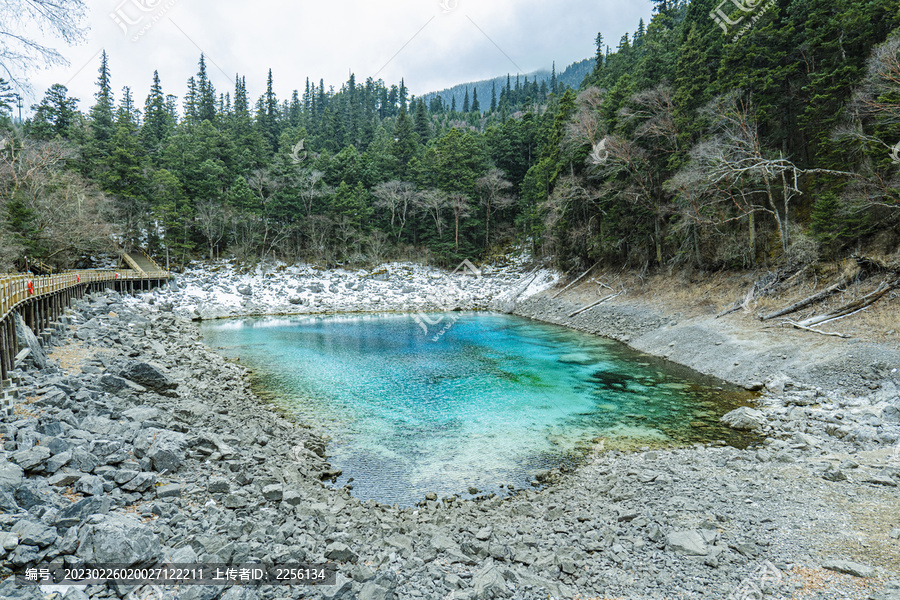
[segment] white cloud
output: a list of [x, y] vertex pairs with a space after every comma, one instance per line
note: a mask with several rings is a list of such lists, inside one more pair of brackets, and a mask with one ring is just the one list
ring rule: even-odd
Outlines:
[[123, 86], [130, 86], [139, 105], [143, 104], [155, 70], [159, 70], [165, 92], [183, 97], [188, 77], [196, 73], [200, 51], [207, 55], [209, 74], [218, 91], [232, 91], [235, 73], [246, 77], [252, 99], [264, 93], [267, 71], [272, 67], [277, 97], [289, 99], [292, 89], [302, 90], [307, 77], [339, 88], [353, 70], [360, 82], [372, 75], [390, 84], [404, 78], [411, 92], [418, 95], [460, 83], [504, 74], [550, 67], [554, 59], [558, 68], [593, 55], [596, 32], [602, 31], [605, 39], [614, 40], [636, 29], [639, 18], [649, 21], [650, 3], [643, 1], [624, 6], [613, 0], [564, 0], [552, 3], [535, 0], [496, 0], [490, 3], [471, 0], [403, 0], [388, 2], [337, 1], [325, 3], [306, 0], [296, 2], [219, 0], [211, 3], [193, 0], [88, 0], [91, 11], [89, 40], [83, 46], [61, 49], [71, 66], [38, 73], [31, 78], [38, 99], [52, 83], [65, 83], [84, 111], [93, 104], [100, 49], [107, 49], [116, 98]]

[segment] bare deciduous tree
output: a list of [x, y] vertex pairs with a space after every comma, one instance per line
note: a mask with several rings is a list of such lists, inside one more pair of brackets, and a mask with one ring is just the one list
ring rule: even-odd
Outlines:
[[[895, 127], [900, 121], [900, 104], [895, 100], [900, 94], [900, 34], [895, 34], [882, 44], [876, 46], [868, 60], [866, 75], [848, 107], [848, 123], [835, 132], [834, 138], [839, 141], [852, 141], [854, 146], [852, 157], [857, 160], [859, 175], [845, 193], [864, 199], [870, 203], [895, 209], [900, 208], [900, 152], [900, 139], [885, 140], [869, 132]], [[872, 152], [875, 148], [890, 155], [892, 161], [885, 166], [879, 165]]]
[[35, 70], [48, 66], [67, 65], [68, 61], [56, 50], [33, 37], [39, 31], [44, 37], [54, 36], [60, 38], [67, 44], [71, 45], [83, 41], [87, 31], [79, 25], [88, 12], [84, 0], [20, 0], [16, 2], [4, 0], [0, 6], [0, 69], [12, 83], [24, 90], [31, 90], [28, 81]]
[[470, 214], [471, 201], [469, 197], [462, 193], [454, 192], [449, 195], [448, 201], [448, 205], [454, 217], [455, 227], [455, 251], [459, 252], [459, 237], [460, 223], [461, 219], [467, 218]]
[[490, 232], [490, 222], [491, 216], [500, 210], [506, 209], [513, 205], [514, 200], [507, 192], [512, 188], [512, 184], [504, 178], [503, 173], [500, 169], [494, 168], [488, 171], [486, 175], [475, 182], [480, 194], [480, 203], [485, 209], [485, 249], [489, 248]]
[[396, 238], [399, 243], [416, 194], [415, 184], [397, 181], [390, 181], [379, 184], [372, 192], [377, 199], [375, 206], [389, 210], [391, 215], [391, 228], [394, 229], [396, 224]]
[[202, 202], [197, 205], [195, 216], [201, 232], [207, 240], [210, 260], [214, 260], [214, 249], [222, 240], [226, 232], [228, 223], [231, 217], [228, 213], [226, 207], [213, 201], [208, 200]]
[[446, 193], [440, 190], [433, 189], [421, 192], [416, 195], [416, 203], [418, 207], [423, 213], [432, 217], [435, 223], [439, 238], [442, 238], [444, 219], [443, 213], [447, 206], [448, 199]]
[[[844, 177], [857, 177], [854, 173], [825, 169], [801, 169], [781, 154], [776, 155], [763, 147], [751, 104], [743, 100], [738, 92], [717, 98], [706, 110], [712, 120], [716, 134], [712, 145], [708, 147], [700, 163], [701, 167], [709, 184], [716, 188], [735, 189], [741, 190], [742, 203], [751, 195], [747, 190], [753, 190], [752, 196], [763, 195], [767, 212], [772, 214], [778, 226], [783, 252], [787, 255], [790, 251], [790, 207], [793, 199], [802, 194], [799, 181], [804, 174], [826, 174]], [[759, 205], [749, 204], [754, 210], [758, 210]]]
[[97, 250], [108, 250], [114, 247], [113, 230], [109, 222], [111, 203], [108, 197], [76, 174], [65, 169], [67, 161], [74, 158], [74, 152], [60, 140], [45, 142], [15, 138], [7, 141], [6, 147], [0, 151], [0, 210], [8, 215], [11, 203], [19, 203], [22, 210], [29, 216], [30, 246], [41, 246], [48, 249], [40, 259], [65, 263], [64, 255]]

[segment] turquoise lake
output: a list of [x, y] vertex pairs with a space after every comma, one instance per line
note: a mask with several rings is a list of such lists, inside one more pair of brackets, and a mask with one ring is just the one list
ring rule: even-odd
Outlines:
[[201, 328], [206, 344], [254, 371], [254, 386], [284, 409], [328, 435], [328, 462], [343, 471], [335, 486], [351, 485], [355, 497], [409, 507], [429, 492], [470, 498], [470, 486], [481, 494], [528, 487], [537, 471], [590, 458], [594, 450], [681, 445], [719, 440], [742, 447], [748, 440], [718, 424], [719, 416], [738, 406], [751, 404], [752, 394], [684, 368], [634, 351], [620, 343], [560, 327], [513, 316], [488, 313], [451, 313], [422, 315], [354, 315], [277, 318], [250, 318], [202, 323]]

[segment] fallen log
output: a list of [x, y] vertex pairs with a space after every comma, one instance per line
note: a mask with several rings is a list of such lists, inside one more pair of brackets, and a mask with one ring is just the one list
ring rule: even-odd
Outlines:
[[838, 337], [848, 339], [852, 337], [848, 335], [835, 332], [825, 332], [820, 330], [805, 326], [801, 325], [801, 324], [791, 320], [786, 320], [781, 323], [781, 325], [788, 324], [798, 329], [820, 334], [822, 335]]
[[520, 285], [514, 289], [509, 299], [502, 301], [504, 302], [502, 310], [507, 314], [511, 314], [515, 309], [516, 301], [527, 289], [537, 277], [540, 266], [538, 266], [530, 273], [524, 276], [520, 281]]
[[595, 267], [601, 263], [597, 262], [590, 268], [577, 278], [554, 295], [550, 299], [554, 299], [576, 284], [580, 281], [591, 272], [592, 272]]
[[816, 316], [803, 320], [799, 324], [809, 328], [814, 325], [823, 324], [853, 314], [875, 303], [890, 291], [900, 286], [900, 278], [889, 284], [884, 282], [874, 291], [859, 299], [849, 303], [827, 314]]
[[878, 258], [860, 255], [852, 255], [851, 258], [856, 261], [859, 266], [870, 271], [890, 272], [895, 273], [900, 272], [900, 264], [896, 263], [888, 263]]
[[759, 317], [763, 321], [770, 320], [776, 318], [795, 312], [810, 305], [818, 302], [836, 293], [855, 279], [859, 272], [859, 270], [843, 278], [838, 282], [822, 291], [817, 293], [778, 311]]
[[571, 318], [596, 306], [606, 301], [616, 297], [624, 292], [619, 292], [619, 293], [608, 296], [589, 304], [582, 308], [568, 315], [568, 318]]
[[743, 298], [740, 298], [727, 308], [716, 315], [716, 319], [738, 311], [744, 308], [748, 308], [753, 299], [758, 296], [764, 296], [775, 286], [780, 282], [783, 276], [780, 272], [776, 273], [769, 272], [763, 277], [754, 283]]

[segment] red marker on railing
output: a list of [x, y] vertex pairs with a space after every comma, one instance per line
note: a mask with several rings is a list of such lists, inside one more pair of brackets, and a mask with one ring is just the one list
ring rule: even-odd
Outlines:
[[28, 289], [29, 295], [34, 295], [34, 284], [33, 280], [30, 280], [28, 283]]

